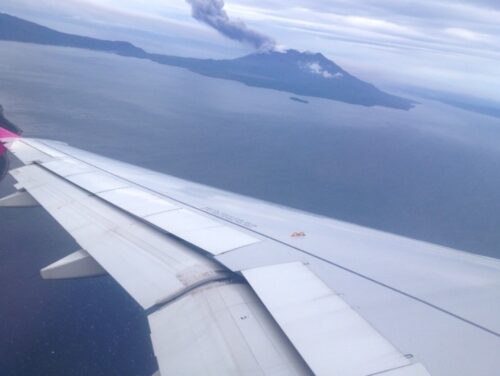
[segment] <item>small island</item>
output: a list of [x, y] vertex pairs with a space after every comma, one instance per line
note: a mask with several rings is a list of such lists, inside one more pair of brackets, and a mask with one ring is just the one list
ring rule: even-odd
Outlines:
[[289, 97], [290, 100], [301, 103], [305, 104], [309, 104], [309, 101], [298, 97]]

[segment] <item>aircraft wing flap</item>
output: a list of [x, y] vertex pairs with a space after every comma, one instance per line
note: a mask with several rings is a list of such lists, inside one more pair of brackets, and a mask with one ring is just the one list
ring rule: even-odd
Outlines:
[[110, 191], [98, 193], [97, 195], [106, 201], [118, 207], [127, 211], [136, 216], [143, 218], [150, 215], [177, 209], [179, 209], [178, 205], [152, 193], [132, 187], [126, 187]]
[[96, 171], [97, 169], [87, 164], [84, 164], [68, 157], [67, 158], [57, 159], [52, 160], [44, 163], [44, 167], [58, 175], [63, 177]]
[[[316, 375], [367, 375], [384, 374], [389, 371], [406, 368], [414, 364], [411, 358], [401, 353], [384, 337], [379, 333], [339, 296], [315, 275], [307, 266], [300, 262], [292, 262], [246, 270], [242, 272], [246, 279], [306, 362]], [[420, 376], [429, 375], [422, 366], [420, 371], [414, 374]]]
[[311, 375], [311, 372], [247, 284], [212, 284], [183, 296], [148, 316], [151, 331], [151, 336], [161, 375], [301, 375]]
[[258, 238], [249, 235], [225, 225], [220, 221], [213, 219], [206, 215], [201, 215], [190, 210], [182, 208], [182, 209], [163, 212], [146, 217], [146, 221], [214, 255], [222, 253], [251, 244], [259, 242]]
[[67, 176], [66, 179], [74, 184], [91, 193], [95, 194], [108, 191], [112, 191], [121, 188], [129, 187], [130, 185], [124, 181], [120, 179], [116, 178], [109, 174], [104, 172], [96, 171], [92, 171], [74, 175]]

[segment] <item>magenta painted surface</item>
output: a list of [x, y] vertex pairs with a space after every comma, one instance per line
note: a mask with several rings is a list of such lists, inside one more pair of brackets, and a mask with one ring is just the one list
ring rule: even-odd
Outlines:
[[20, 136], [4, 128], [0, 127], [0, 139], [7, 138], [16, 138]]
[[4, 155], [7, 150], [3, 144], [2, 143], [3, 139], [16, 138], [17, 138], [20, 136], [4, 128], [0, 127], [0, 156]]

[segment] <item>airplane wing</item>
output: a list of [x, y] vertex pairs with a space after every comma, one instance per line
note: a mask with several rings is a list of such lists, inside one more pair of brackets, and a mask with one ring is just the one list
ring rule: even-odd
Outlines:
[[41, 270], [43, 278], [72, 278], [109, 274], [143, 307], [148, 318], [153, 346], [159, 368], [157, 375], [374, 375], [397, 376], [444, 375], [492, 375], [500, 370], [500, 261], [401, 237], [314, 215], [226, 192], [108, 159], [53, 141], [17, 138], [0, 134], [0, 138], [24, 166], [9, 172], [17, 181], [17, 193], [0, 200], [0, 206], [42, 205], [76, 241], [80, 249]]

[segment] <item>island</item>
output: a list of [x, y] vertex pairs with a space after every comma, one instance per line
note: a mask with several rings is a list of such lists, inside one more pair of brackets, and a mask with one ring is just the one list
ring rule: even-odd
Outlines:
[[239, 58], [218, 60], [191, 58], [160, 54], [151, 54], [128, 42], [103, 40], [60, 32], [4, 13], [0, 13], [0, 40], [57, 46], [81, 48], [149, 60], [161, 64], [184, 68], [199, 74], [215, 78], [237, 81], [249, 86], [271, 89], [311, 97], [316, 97], [365, 106], [379, 106], [403, 110], [409, 110], [417, 104], [411, 100], [384, 92], [373, 85], [357, 78], [346, 71], [322, 54], [292, 49], [259, 51]]

